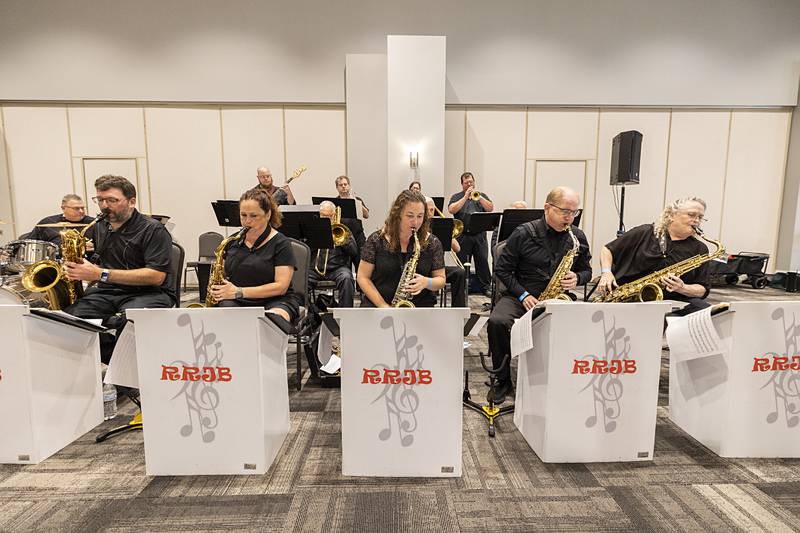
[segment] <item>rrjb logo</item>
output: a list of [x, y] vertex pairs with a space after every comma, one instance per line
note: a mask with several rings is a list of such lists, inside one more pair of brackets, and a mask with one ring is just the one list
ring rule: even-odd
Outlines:
[[218, 367], [206, 366], [200, 367], [183, 365], [179, 368], [171, 365], [161, 365], [162, 370], [161, 381], [190, 381], [195, 382], [199, 381], [210, 382], [230, 382], [232, 378], [230, 367]]
[[633, 374], [637, 372], [636, 359], [614, 359], [609, 361], [602, 359], [575, 359], [573, 365], [572, 374]]
[[384, 384], [427, 385], [432, 383], [432, 376], [430, 370], [420, 369], [407, 369], [403, 370], [395, 369], [370, 369], [364, 368], [362, 376], [362, 384]]

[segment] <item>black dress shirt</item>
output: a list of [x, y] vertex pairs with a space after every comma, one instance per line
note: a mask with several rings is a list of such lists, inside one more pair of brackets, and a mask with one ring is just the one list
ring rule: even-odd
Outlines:
[[[497, 279], [505, 285], [507, 293], [517, 298], [526, 292], [537, 298], [546, 287], [567, 251], [572, 248], [573, 242], [566, 231], [556, 231], [546, 223], [545, 219], [541, 218], [518, 226], [507, 240], [504, 248], [495, 263], [495, 272]], [[591, 277], [591, 256], [588, 243], [583, 231], [573, 226], [572, 231], [579, 243], [579, 251], [575, 258], [571, 269], [578, 276], [578, 285], [584, 285]]]

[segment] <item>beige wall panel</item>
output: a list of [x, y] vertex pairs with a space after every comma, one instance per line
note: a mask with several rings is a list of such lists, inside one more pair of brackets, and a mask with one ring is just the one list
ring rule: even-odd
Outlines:
[[665, 202], [670, 202], [678, 198], [696, 196], [704, 199], [707, 203], [706, 217], [709, 221], [703, 224], [704, 231], [711, 237], [719, 235], [722, 210], [722, 202], [728, 142], [728, 133], [730, 121], [730, 110], [718, 111], [672, 111]]
[[600, 123], [594, 208], [593, 234], [590, 240], [592, 247], [592, 254], [596, 257], [604, 244], [614, 239], [618, 228], [619, 218], [615, 208], [613, 192], [609, 182], [612, 138], [624, 130], [639, 130], [643, 135], [640, 169], [640, 184], [626, 187], [624, 219], [627, 229], [642, 224], [652, 222], [662, 210], [664, 203], [664, 190], [666, 170], [666, 160], [670, 115], [668, 110], [629, 111], [619, 110], [600, 112]]
[[791, 113], [787, 111], [734, 111], [732, 117], [721, 235], [722, 241], [730, 253], [743, 251], [770, 253], [770, 270], [774, 271], [774, 261], [788, 138]]
[[3, 112], [11, 186], [18, 234], [28, 232], [39, 219], [60, 212], [60, 201], [64, 194], [74, 192], [68, 133], [66, 108], [62, 107], [41, 107], [5, 106]]
[[[524, 137], [525, 125], [525, 111], [521, 110], [500, 111], [496, 110], [469, 110], [467, 114], [466, 137], [466, 170], [472, 172], [476, 179], [476, 188], [487, 193], [498, 209], [517, 199], [524, 198], [525, 153]], [[451, 188], [455, 193], [461, 189], [457, 179]]]
[[72, 106], [68, 108], [69, 122], [73, 156], [90, 157], [104, 156], [117, 157], [140, 157], [145, 155], [144, 121], [142, 107], [76, 107]]
[[[345, 109], [285, 109], [286, 160], [286, 175], [280, 170], [272, 169], [276, 180], [276, 185], [283, 185], [284, 179], [290, 177], [293, 171], [300, 166], [305, 166], [309, 169], [291, 185], [298, 204], [310, 204], [313, 196], [336, 196], [335, 177], [346, 173], [345, 120]], [[354, 191], [358, 194], [358, 184], [352, 184]]]
[[599, 111], [595, 109], [575, 109], [571, 110], [559, 109], [544, 109], [528, 111], [527, 154], [527, 159], [596, 159], [597, 135]]
[[141, 158], [136, 158], [136, 170], [138, 178], [137, 192], [138, 196], [138, 200], [137, 204], [142, 211], [153, 213], [150, 190], [150, 185], [147, 166], [147, 159], [143, 157]]
[[550, 190], [558, 186], [566, 186], [571, 188], [578, 192], [582, 200], [585, 196], [584, 183], [585, 185], [586, 161], [536, 161], [536, 179], [534, 199], [533, 205], [537, 207], [545, 204], [546, 197]]
[[6, 155], [5, 135], [3, 124], [3, 110], [0, 106], [0, 222], [0, 245], [12, 240], [16, 237], [13, 212], [11, 200], [11, 184], [7, 169], [8, 169]]
[[87, 214], [95, 217], [98, 213], [98, 206], [90, 199], [97, 194], [93, 184], [98, 177], [108, 174], [123, 176], [136, 186], [137, 192], [137, 207], [140, 211], [149, 212], [146, 205], [142, 205], [140, 194], [140, 185], [141, 181], [138, 176], [136, 159], [105, 159], [85, 158], [80, 160], [79, 173], [75, 176], [79, 178], [79, 189], [77, 193], [84, 198], [87, 206]]
[[257, 185], [256, 170], [259, 166], [268, 166], [275, 177], [281, 176], [277, 183], [282, 183], [284, 168], [283, 111], [278, 109], [222, 109], [222, 128], [224, 155], [225, 181], [225, 198], [238, 199], [244, 191]]
[[146, 126], [148, 137], [149, 167], [152, 207], [157, 213], [171, 216], [171, 222], [175, 224], [172, 232], [175, 239], [185, 248], [187, 260], [192, 260], [198, 256], [198, 237], [204, 231], [220, 231], [209, 202], [223, 197], [222, 176], [221, 145], [219, 114], [218, 109], [188, 109], [146, 108]]
[[461, 190], [459, 183], [459, 176], [464, 172], [465, 154], [465, 121], [466, 111], [462, 107], [461, 109], [449, 109], [445, 111], [445, 162], [444, 189], [446, 198], [449, 199], [449, 196]]

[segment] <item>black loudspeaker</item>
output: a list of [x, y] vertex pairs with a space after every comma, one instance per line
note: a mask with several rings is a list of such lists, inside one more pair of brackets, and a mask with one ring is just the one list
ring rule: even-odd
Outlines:
[[786, 284], [785, 288], [786, 292], [798, 292], [798, 272], [787, 272], [786, 279]]
[[633, 130], [620, 133], [613, 139], [610, 180], [610, 185], [626, 185], [639, 184], [639, 176], [641, 149], [643, 135], [637, 131]]

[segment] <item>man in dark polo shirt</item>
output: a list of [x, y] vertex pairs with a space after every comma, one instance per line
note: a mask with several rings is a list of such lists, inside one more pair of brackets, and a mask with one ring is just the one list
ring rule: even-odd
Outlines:
[[257, 178], [260, 184], [255, 187], [262, 189], [270, 195], [278, 206], [283, 205], [295, 205], [296, 201], [288, 184], [281, 187], [276, 187], [273, 182], [273, 177], [271, 171], [268, 167], [259, 167], [257, 170]]
[[[491, 313], [487, 327], [489, 344], [492, 354], [493, 365], [496, 369], [510, 353], [510, 332], [514, 321], [538, 303], [538, 297], [547, 286], [567, 251], [573, 248], [573, 242], [566, 230], [572, 223], [580, 205], [579, 195], [567, 187], [557, 187], [548, 194], [544, 207], [544, 217], [518, 226], [507, 240], [505, 247], [499, 255], [495, 264], [495, 276], [504, 285], [504, 290]], [[590, 262], [591, 258], [588, 242], [583, 231], [573, 226], [572, 233], [578, 240], [579, 248], [571, 269], [560, 281], [565, 292], [588, 282], [592, 274]], [[499, 375], [494, 402], [500, 404], [512, 390], [510, 363]]]
[[176, 304], [170, 265], [172, 239], [165, 226], [155, 220], [143, 215], [136, 210], [136, 191], [134, 185], [122, 176], [105, 175], [95, 180], [96, 200], [106, 218], [95, 225], [95, 253], [92, 260], [81, 263], [64, 262], [65, 273], [69, 279], [96, 282], [77, 303], [66, 308], [65, 312], [84, 318], [108, 318], [132, 308], [168, 308]]
[[[475, 180], [472, 172], [465, 172], [460, 176], [462, 191], [453, 195], [448, 203], [448, 211], [456, 218], [462, 221], [466, 227], [471, 214], [477, 212], [493, 212], [493, 203], [483, 191], [479, 200], [472, 200], [470, 197], [475, 189]], [[462, 234], [458, 239], [460, 247], [459, 258], [463, 263], [471, 262], [481, 286], [481, 292], [487, 292], [490, 282], [490, 272], [488, 262], [488, 245], [485, 232], [475, 235]]]
[[[31, 239], [51, 242], [57, 246], [61, 244], [60, 232], [63, 228], [53, 227], [38, 227], [38, 225], [43, 224], [63, 223], [68, 222], [72, 223], [89, 224], [94, 220], [93, 217], [87, 216], [85, 204], [82, 198], [75, 194], [68, 194], [63, 197], [61, 204], [62, 213], [46, 217], [39, 221], [32, 231], [27, 234], [20, 236], [20, 239]], [[94, 227], [88, 229], [85, 235], [87, 239], [92, 239], [93, 235]], [[77, 227], [76, 230], [80, 232], [82, 228]]]

